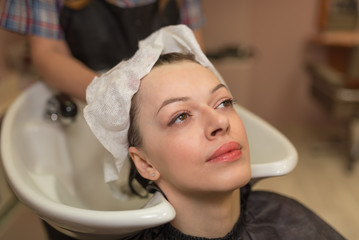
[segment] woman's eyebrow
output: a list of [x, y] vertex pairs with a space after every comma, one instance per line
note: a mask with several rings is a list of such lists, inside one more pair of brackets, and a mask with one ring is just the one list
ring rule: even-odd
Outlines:
[[213, 94], [215, 92], [219, 89], [223, 87], [227, 89], [227, 87], [223, 84], [217, 84], [219, 85], [215, 86], [211, 92]]
[[177, 102], [184, 101], [188, 101], [189, 99], [189, 97], [178, 97], [174, 98], [171, 98], [164, 101], [157, 112], [157, 115], [161, 109], [165, 106], [172, 103]]

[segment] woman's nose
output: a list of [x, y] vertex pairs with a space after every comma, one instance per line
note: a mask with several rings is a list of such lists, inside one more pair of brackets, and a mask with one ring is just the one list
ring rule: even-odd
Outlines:
[[227, 133], [230, 127], [229, 120], [227, 116], [220, 112], [220, 110], [216, 109], [211, 109], [206, 112], [205, 116], [207, 128], [206, 129], [206, 137], [209, 139], [213, 139], [219, 136], [223, 135]]

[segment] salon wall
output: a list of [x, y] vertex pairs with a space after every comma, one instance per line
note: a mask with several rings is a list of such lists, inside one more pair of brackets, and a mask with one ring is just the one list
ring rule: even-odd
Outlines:
[[252, 47], [255, 53], [254, 58], [244, 64], [243, 61], [236, 64], [232, 61], [229, 65], [222, 62], [216, 64], [226, 79], [234, 92], [240, 103], [266, 120], [278, 127], [290, 124], [320, 123], [327, 118], [326, 114], [310, 95], [310, 80], [305, 70], [304, 66], [306, 55], [306, 45], [309, 38], [316, 32], [317, 16], [317, 1], [309, 0], [294, 1], [278, 0], [267, 1], [263, 0], [229, 0], [221, 1], [222, 5], [215, 0], [203, 0], [206, 23], [204, 30], [205, 44], [207, 52], [225, 45], [236, 43], [240, 45], [248, 45]]

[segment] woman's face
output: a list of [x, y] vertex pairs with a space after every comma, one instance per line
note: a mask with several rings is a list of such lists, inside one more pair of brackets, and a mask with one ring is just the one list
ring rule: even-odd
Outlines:
[[170, 191], [186, 192], [191, 194], [198, 193], [231, 191], [246, 184], [250, 178], [250, 163], [249, 148], [246, 133], [241, 120], [232, 105], [232, 99], [227, 89], [219, 81], [211, 71], [198, 64], [188, 61], [155, 67], [146, 77], [142, 79], [138, 97], [138, 123], [139, 131], [142, 137], [141, 158], [149, 163], [153, 168], [156, 183], [166, 194]]

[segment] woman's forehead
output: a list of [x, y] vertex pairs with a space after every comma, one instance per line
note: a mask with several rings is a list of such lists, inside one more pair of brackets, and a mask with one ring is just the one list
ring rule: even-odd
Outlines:
[[146, 76], [141, 80], [140, 90], [146, 90], [150, 93], [157, 90], [161, 89], [165, 89], [173, 91], [178, 90], [185, 88], [205, 88], [209, 85], [219, 84], [219, 81], [215, 75], [208, 69], [200, 65], [200, 64], [188, 61], [183, 61], [181, 62], [168, 64], [160, 66], [155, 68]]

